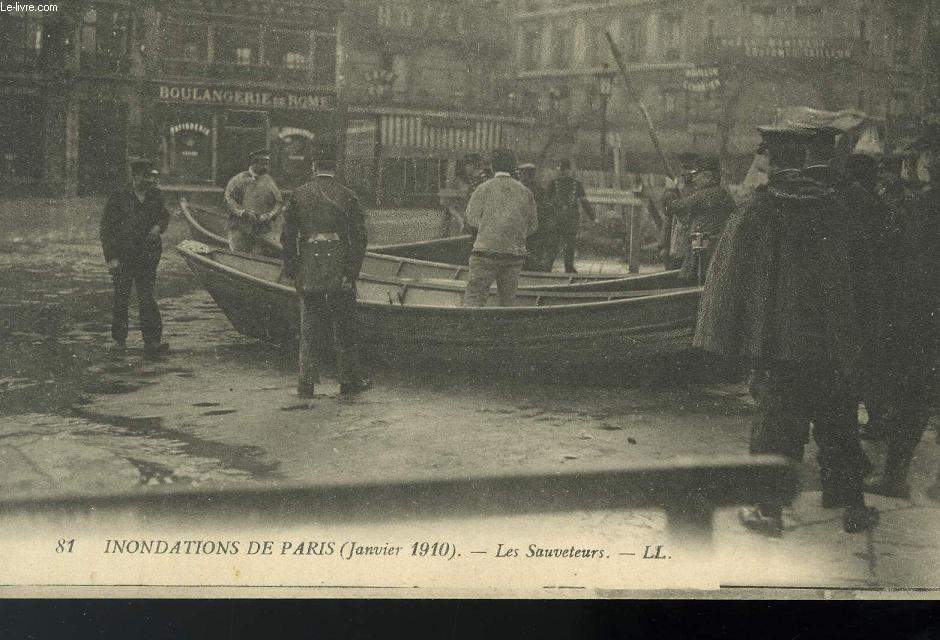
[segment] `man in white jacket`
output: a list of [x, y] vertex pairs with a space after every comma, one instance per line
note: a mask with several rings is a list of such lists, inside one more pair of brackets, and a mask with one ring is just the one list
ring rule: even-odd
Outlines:
[[532, 192], [510, 175], [515, 168], [515, 159], [511, 151], [503, 149], [493, 150], [492, 165], [494, 176], [476, 188], [470, 198], [466, 211], [467, 225], [478, 230], [469, 261], [470, 268], [464, 303], [466, 307], [485, 306], [491, 285], [496, 282], [500, 306], [513, 306], [519, 276], [527, 254], [526, 239], [538, 229], [536, 203]]

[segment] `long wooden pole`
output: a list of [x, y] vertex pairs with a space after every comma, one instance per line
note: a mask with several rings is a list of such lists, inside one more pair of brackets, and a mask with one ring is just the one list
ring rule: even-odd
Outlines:
[[664, 168], [666, 175], [673, 179], [676, 179], [676, 173], [673, 169], [671, 164], [663, 151], [656, 131], [646, 106], [634, 91], [619, 49], [615, 43], [609, 31], [605, 31], [605, 35], [625, 85], [626, 92], [628, 96], [636, 96], [634, 101], [642, 113], [649, 135], [655, 150], [659, 156]]

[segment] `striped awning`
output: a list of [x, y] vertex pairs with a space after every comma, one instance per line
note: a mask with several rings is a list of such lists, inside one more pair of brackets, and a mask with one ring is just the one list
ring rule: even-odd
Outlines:
[[484, 152], [500, 146], [502, 141], [502, 123], [472, 118], [433, 117], [395, 114], [385, 114], [380, 116], [380, 139], [382, 146], [425, 149], [435, 149], [472, 152]]

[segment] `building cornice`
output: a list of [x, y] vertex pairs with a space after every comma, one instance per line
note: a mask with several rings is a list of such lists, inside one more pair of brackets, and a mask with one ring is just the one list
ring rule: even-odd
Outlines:
[[438, 118], [444, 118], [486, 120], [508, 124], [515, 124], [531, 126], [536, 122], [536, 118], [507, 116], [480, 112], [448, 111], [375, 105], [348, 105], [344, 108], [346, 113], [353, 114], [384, 115], [399, 115]]

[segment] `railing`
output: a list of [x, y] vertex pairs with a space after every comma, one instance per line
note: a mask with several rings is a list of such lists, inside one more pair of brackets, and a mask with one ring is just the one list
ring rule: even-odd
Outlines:
[[[336, 81], [332, 76], [306, 67], [298, 68], [261, 64], [244, 65], [231, 62], [165, 58], [159, 63], [162, 73], [173, 76], [243, 80], [305, 85], [313, 83], [331, 85]], [[318, 81], [317, 74], [323, 76]]]
[[809, 60], [832, 61], [857, 59], [867, 54], [870, 46], [869, 41], [849, 38], [826, 38], [782, 35], [771, 37], [759, 37], [719, 36], [705, 42], [703, 53], [706, 58], [748, 60]]
[[233, 521], [259, 516], [259, 521], [274, 521], [279, 526], [308, 523], [314, 519], [319, 523], [387, 522], [431, 518], [463, 518], [599, 510], [664, 510], [670, 533], [706, 542], [711, 538], [713, 511], [726, 506], [761, 503], [789, 503], [798, 493], [797, 469], [781, 457], [747, 457], [720, 459], [689, 459], [604, 470], [556, 473], [501, 475], [491, 477], [311, 485], [290, 487], [130, 492], [111, 495], [0, 499], [0, 515], [79, 514], [132, 514], [139, 519], [166, 522], [227, 518]]

